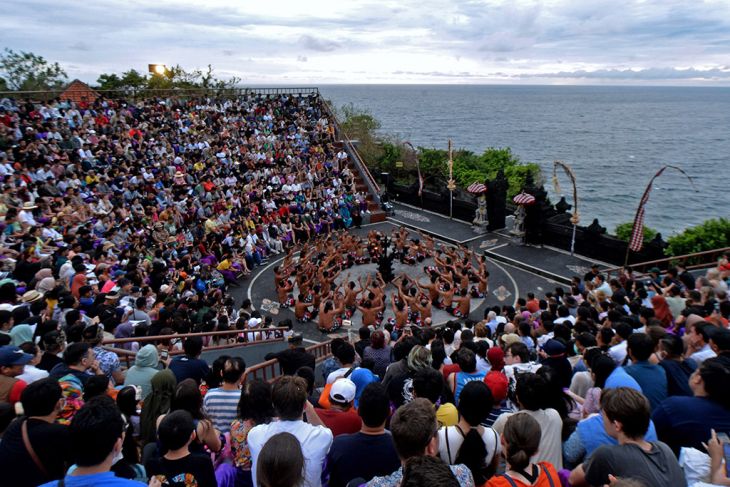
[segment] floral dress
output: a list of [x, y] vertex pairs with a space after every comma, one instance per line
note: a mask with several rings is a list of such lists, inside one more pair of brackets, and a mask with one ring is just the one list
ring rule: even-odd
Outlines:
[[251, 454], [247, 440], [249, 431], [256, 425], [250, 420], [243, 420], [237, 419], [232, 422], [230, 432], [230, 439], [231, 451], [233, 458], [233, 463], [238, 469], [250, 471], [252, 466], [251, 461]]

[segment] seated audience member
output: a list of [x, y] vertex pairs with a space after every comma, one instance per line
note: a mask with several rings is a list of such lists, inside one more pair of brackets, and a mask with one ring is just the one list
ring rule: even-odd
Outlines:
[[127, 370], [124, 381], [124, 386], [134, 385], [140, 387], [142, 392], [141, 396], [143, 400], [151, 391], [151, 381], [153, 376], [159, 371], [158, 367], [159, 363], [159, 357], [157, 349], [154, 345], [150, 344], [144, 346], [137, 351], [135, 358], [135, 362], [133, 366]]
[[[5, 432], [0, 443], [0, 472], [2, 472], [2, 481], [5, 485], [21, 487], [33, 487], [48, 481], [62, 478], [65, 472], [66, 465], [71, 459], [69, 428], [54, 422], [62, 408], [62, 392], [57, 380], [47, 378], [31, 383], [22, 393], [20, 401], [23, 406], [25, 417], [16, 419]], [[34, 451], [34, 457], [30, 453], [30, 449]], [[24, 438], [27, 434], [27, 445]], [[63, 444], [66, 448], [58, 448]]]
[[533, 459], [538, 452], [541, 441], [541, 429], [539, 423], [531, 416], [524, 414], [515, 414], [506, 421], [501, 439], [501, 450], [506, 462], [505, 473], [501, 475], [495, 475], [486, 483], [487, 487], [555, 487], [561, 485], [556, 469], [551, 463], [543, 461], [534, 464]]
[[[100, 396], [84, 404], [75, 415], [69, 427], [69, 433], [71, 438], [70, 447], [76, 467], [71, 473], [66, 475], [62, 480], [65, 487], [141, 487], [146, 485], [136, 481], [118, 478], [110, 470], [115, 458], [122, 455], [123, 442], [125, 426], [121, 411], [109, 396]], [[42, 485], [44, 487], [58, 487], [60, 481], [53, 481]], [[154, 480], [148, 485], [160, 487], [159, 481]]]
[[298, 439], [292, 433], [282, 432], [274, 435], [265, 443], [259, 455], [259, 460], [257, 465], [256, 476], [261, 487], [286, 487], [303, 485], [305, 468], [305, 457]]
[[199, 358], [202, 351], [203, 345], [202, 339], [198, 336], [187, 338], [183, 344], [184, 355], [175, 356], [170, 363], [169, 368], [175, 375], [177, 382], [179, 383], [186, 379], [193, 379], [198, 385], [208, 376], [210, 369], [207, 363]]
[[476, 366], [476, 354], [470, 349], [462, 347], [456, 353], [457, 364], [459, 365], [461, 371], [450, 374], [448, 378], [449, 386], [453, 393], [457, 404], [462, 390], [466, 384], [472, 381], [483, 381], [486, 373], [477, 371]]
[[676, 455], [681, 447], [688, 447], [703, 449], [702, 443], [708, 439], [712, 429], [719, 432], [730, 432], [730, 357], [707, 358], [690, 377], [689, 384], [694, 396], [675, 396], [667, 398], [653, 411], [652, 418], [655, 424], [659, 439], [669, 445]]
[[413, 391], [414, 397], [424, 398], [430, 401], [436, 409], [437, 419], [440, 425], [447, 426], [453, 426], [457, 424], [458, 420], [458, 412], [453, 403], [447, 401], [445, 397], [446, 385], [442, 374], [432, 368], [424, 368], [417, 371], [413, 378]]
[[22, 393], [27, 384], [23, 381], [16, 378], [23, 373], [25, 365], [31, 362], [33, 356], [25, 353], [17, 347], [10, 345], [0, 346], [0, 403], [6, 402], [12, 405], [19, 401]]
[[406, 462], [403, 469], [403, 478], [399, 487], [425, 487], [429, 486], [450, 487], [459, 487], [459, 482], [454, 475], [448, 465], [438, 458], [426, 455], [413, 457]]
[[362, 427], [358, 433], [340, 435], [335, 438], [328, 454], [326, 463], [330, 487], [344, 487], [352, 480], [358, 478], [365, 482], [376, 476], [388, 475], [400, 466], [400, 460], [394, 446], [391, 433], [385, 430], [385, 424], [390, 412], [388, 396], [383, 386], [378, 383], [373, 383], [366, 386], [360, 398], [358, 413], [362, 421]]
[[[433, 406], [427, 399], [417, 398], [412, 401], [400, 407], [393, 416], [390, 424], [396, 451], [401, 461], [401, 467], [389, 475], [375, 477], [365, 484], [369, 487], [399, 486], [403, 476], [403, 467], [410, 458], [426, 455], [433, 456], [438, 456], [438, 424]], [[461, 487], [474, 486], [474, 480], [468, 467], [462, 464], [449, 466]]]
[[697, 365], [693, 360], [684, 358], [684, 345], [682, 339], [675, 335], [667, 334], [659, 341], [659, 350], [658, 354], [660, 358], [659, 366], [666, 371], [668, 396], [693, 396], [692, 391], [689, 385], [689, 379], [691, 375], [696, 369]]
[[631, 478], [639, 481], [647, 487], [682, 487], [686, 485], [684, 474], [670, 448], [662, 442], [650, 442], [645, 439], [650, 419], [650, 405], [648, 399], [638, 391], [628, 388], [618, 388], [604, 391], [601, 398], [601, 408], [607, 433], [618, 441], [618, 445], [604, 446], [597, 449], [588, 461], [571, 471], [569, 482], [573, 486], [591, 485], [602, 486], [610, 483], [609, 475], [619, 478]]
[[516, 401], [520, 408], [518, 413], [504, 413], [494, 422], [494, 430], [503, 435], [504, 424], [513, 414], [527, 414], [537, 420], [541, 430], [540, 446], [537, 459], [551, 463], [557, 470], [562, 469], [562, 420], [559, 413], [555, 409], [544, 407], [549, 395], [549, 387], [546, 379], [533, 373], [524, 373], [518, 376], [516, 391]]
[[471, 471], [476, 485], [481, 485], [494, 473], [499, 462], [500, 444], [499, 436], [492, 428], [481, 426], [490, 411], [493, 400], [490, 390], [484, 382], [474, 381], [466, 384], [462, 391], [458, 405], [459, 423], [452, 427], [442, 427], [439, 431], [439, 457], [448, 464], [465, 464]]
[[340, 378], [333, 383], [329, 393], [330, 409], [314, 409], [320, 418], [325, 426], [330, 429], [334, 437], [344, 434], [350, 434], [355, 433], [360, 430], [362, 424], [360, 418], [353, 408], [357, 388], [354, 382], [347, 378]]
[[[270, 438], [278, 433], [287, 432], [295, 436], [300, 444], [306, 463], [303, 485], [309, 487], [317, 487], [321, 485], [321, 476], [324, 459], [331, 446], [333, 438], [332, 432], [325, 427], [311, 404], [307, 400], [307, 388], [306, 381], [300, 377], [282, 376], [274, 382], [272, 392], [272, 402], [279, 421], [257, 425], [248, 432], [248, 444], [251, 451], [253, 482], [256, 486], [257, 458], [264, 445]], [[301, 419], [304, 413], [307, 419], [306, 423]]]
[[210, 389], [204, 397], [203, 404], [204, 411], [211, 419], [215, 427], [219, 432], [224, 434], [229, 432], [232, 421], [236, 418], [238, 405], [241, 394], [241, 380], [246, 367], [243, 359], [239, 357], [230, 357], [225, 361], [221, 375], [222, 383], [221, 387]]
[[158, 428], [157, 436], [165, 453], [162, 457], [150, 459], [145, 466], [147, 473], [151, 478], [155, 478], [163, 485], [173, 485], [177, 484], [192, 485], [199, 487], [217, 487], [217, 485], [212, 462], [209, 455], [201, 454], [191, 454], [189, 446], [194, 440], [196, 427], [192, 416], [187, 411], [178, 410], [165, 415]]
[[624, 368], [627, 374], [634, 378], [641, 388], [642, 393], [647, 397], [653, 411], [664, 400], [667, 398], [668, 390], [666, 373], [664, 369], [658, 365], [648, 362], [654, 351], [654, 342], [649, 335], [642, 333], [634, 333], [627, 339], [627, 351], [632, 363]]

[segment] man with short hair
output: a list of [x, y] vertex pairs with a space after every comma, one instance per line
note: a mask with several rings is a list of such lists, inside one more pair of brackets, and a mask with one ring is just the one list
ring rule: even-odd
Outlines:
[[688, 358], [692, 359], [699, 366], [707, 359], [717, 356], [709, 344], [714, 326], [705, 322], [702, 318], [697, 315], [689, 315], [686, 320], [686, 330], [687, 350]]
[[211, 419], [216, 429], [224, 434], [229, 432], [232, 421], [236, 419], [238, 410], [238, 405], [241, 394], [241, 380], [246, 367], [243, 359], [239, 357], [230, 357], [225, 362], [221, 371], [222, 385], [221, 387], [210, 389], [204, 397], [203, 406], [205, 411]]
[[345, 342], [335, 350], [334, 349], [333, 354], [337, 359], [341, 365], [341, 367], [332, 372], [327, 376], [326, 383], [331, 384], [335, 382], [338, 378], [345, 377], [349, 372], [354, 371], [357, 367], [354, 366], [356, 356], [354, 347], [349, 342]]
[[585, 485], [602, 486], [610, 483], [609, 475], [621, 478], [629, 478], [637, 480], [647, 487], [684, 487], [686, 483], [684, 474], [670, 448], [662, 442], [649, 442], [644, 438], [649, 427], [650, 415], [650, 407], [648, 399], [641, 393], [630, 388], [617, 388], [602, 391], [601, 406], [604, 425], [609, 435], [618, 441], [618, 445], [605, 445], [598, 448], [587, 462], [579, 466], [571, 472], [569, 482], [573, 486], [581, 486]]
[[[42, 483], [63, 477], [67, 463], [71, 462], [71, 451], [67, 448], [58, 448], [58, 445], [68, 446], [70, 442], [69, 427], [54, 423], [63, 405], [62, 392], [57, 380], [47, 378], [36, 381], [24, 389], [20, 400], [23, 406], [25, 417], [14, 421], [5, 432], [0, 447], [0, 471], [5, 484], [20, 487], [34, 487]], [[28, 442], [33, 449], [37, 458], [43, 466], [42, 471], [29, 452], [23, 439], [23, 429], [27, 432]]]
[[664, 369], [658, 365], [650, 363], [649, 359], [654, 352], [655, 347], [654, 342], [649, 335], [642, 333], [633, 333], [627, 340], [627, 349], [629, 357], [631, 358], [632, 364], [624, 367], [625, 371], [639, 383], [642, 393], [646, 396], [650, 403], [652, 411], [658, 407], [668, 396], [668, 385], [666, 373]]
[[530, 361], [530, 357], [529, 350], [525, 344], [520, 341], [515, 341], [505, 348], [504, 361], [504, 373], [508, 380], [509, 390], [512, 397], [515, 391], [517, 378], [522, 374], [526, 373], [535, 372], [541, 367], [540, 363]]
[[[400, 407], [392, 417], [390, 428], [396, 450], [401, 461], [401, 467], [389, 475], [375, 477], [365, 484], [369, 487], [388, 487], [400, 485], [403, 475], [403, 467], [410, 458], [426, 455], [433, 456], [438, 456], [438, 433], [439, 427], [433, 406], [427, 399], [417, 398], [412, 401]], [[461, 486], [466, 487], [474, 487], [474, 481], [470, 469], [461, 463], [449, 467]]]
[[177, 384], [186, 379], [191, 378], [195, 380], [198, 384], [208, 375], [210, 370], [207, 362], [199, 358], [202, 351], [203, 345], [201, 337], [188, 337], [183, 344], [184, 355], [174, 357], [170, 363], [169, 368], [176, 376]]
[[[71, 451], [77, 467], [72, 473], [65, 476], [63, 480], [65, 487], [144, 487], [143, 483], [116, 477], [114, 473], [110, 471], [115, 459], [121, 454], [125, 433], [125, 423], [121, 412], [114, 401], [109, 396], [98, 396], [86, 403], [76, 414], [69, 428]], [[42, 485], [42, 487], [59, 487], [59, 481], [53, 481]], [[148, 485], [160, 487], [159, 481], [154, 480]]]
[[[279, 420], [268, 424], [257, 425], [248, 432], [248, 443], [251, 454], [251, 468], [253, 485], [257, 485], [256, 478], [256, 472], [258, 456], [267, 440], [278, 433], [287, 432], [295, 436], [298, 440], [301, 446], [305, 461], [305, 469], [303, 487], [321, 487], [321, 476], [323, 463], [333, 441], [332, 431], [325, 427], [311, 404], [307, 399], [307, 383], [303, 378], [291, 376], [281, 376], [274, 383], [272, 389], [272, 402]], [[303, 412], [307, 419], [306, 424], [302, 419]]]
[[614, 327], [616, 332], [613, 345], [609, 348], [608, 353], [617, 365], [622, 365], [627, 355], [627, 343], [626, 341], [633, 332], [633, 328], [630, 324], [620, 320]]
[[437, 403], [436, 413], [439, 424], [446, 426], [455, 426], [458, 422], [458, 412], [454, 404], [442, 400], [445, 384], [443, 376], [440, 372], [431, 367], [427, 367], [418, 370], [414, 375], [413, 380], [413, 396], [427, 399], [436, 407]]
[[288, 338], [288, 348], [278, 352], [271, 352], [264, 356], [265, 360], [278, 359], [283, 375], [294, 375], [299, 368], [305, 366], [309, 367], [315, 371], [315, 357], [302, 346], [304, 337], [300, 334], [295, 334]]
[[385, 424], [390, 412], [389, 401], [385, 388], [380, 383], [371, 383], [363, 390], [359, 403], [358, 413], [362, 421], [362, 427], [358, 433], [340, 435], [335, 438], [327, 458], [327, 472], [329, 476], [329, 486], [334, 487], [343, 487], [356, 478], [362, 479], [362, 484], [376, 476], [388, 475], [400, 466], [400, 461], [396, 452], [391, 433], [385, 430]]
[[22, 392], [26, 386], [26, 382], [16, 378], [23, 373], [25, 365], [33, 359], [32, 355], [24, 353], [20, 348], [10, 345], [0, 347], [0, 402], [6, 402], [13, 405], [20, 400]]

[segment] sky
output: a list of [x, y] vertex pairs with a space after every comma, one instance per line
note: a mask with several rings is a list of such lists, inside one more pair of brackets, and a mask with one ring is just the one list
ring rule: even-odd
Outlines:
[[298, 0], [155, 1], [117, 0], [4, 0], [0, 26], [0, 47], [33, 52], [62, 65], [70, 77], [93, 83], [100, 73], [120, 73], [131, 68], [146, 72], [148, 63], [179, 64], [187, 70], [212, 65], [218, 77], [238, 76], [244, 85], [271, 84], [385, 83], [564, 84], [622, 84], [730, 86], [730, 0], [390, 0], [338, 1]]

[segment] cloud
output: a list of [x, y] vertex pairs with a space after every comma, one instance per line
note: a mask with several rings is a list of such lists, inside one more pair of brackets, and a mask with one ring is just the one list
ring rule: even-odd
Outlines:
[[339, 49], [343, 45], [338, 42], [331, 40], [315, 37], [311, 35], [304, 35], [300, 37], [299, 42], [306, 48], [315, 51], [326, 52], [330, 52]]
[[651, 68], [634, 70], [630, 69], [602, 69], [591, 71], [580, 70], [576, 71], [564, 71], [553, 73], [539, 73], [526, 76], [529, 77], [554, 78], [583, 78], [623, 80], [707, 80], [730, 79], [730, 68], [725, 67], [702, 70], [693, 68], [684, 69], [674, 68]]
[[69, 49], [78, 51], [82, 51], [86, 52], [91, 51], [91, 47], [87, 44], [82, 41], [79, 41], [67, 47], [69, 48]]
[[297, 57], [297, 61], [300, 62], [307, 62], [308, 60], [309, 59], [305, 56], [300, 55], [298, 56]]

